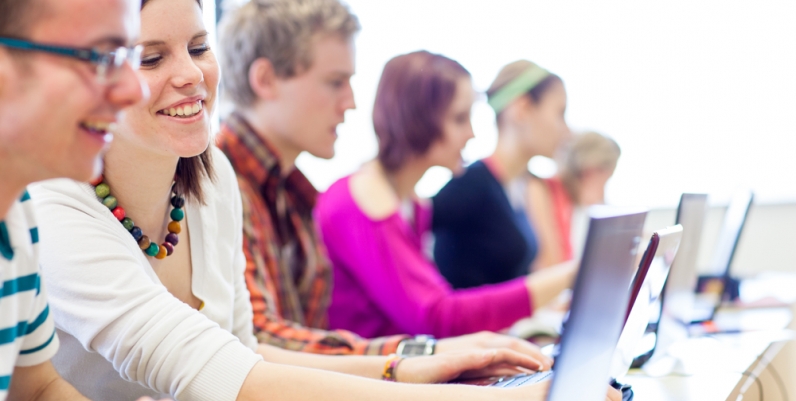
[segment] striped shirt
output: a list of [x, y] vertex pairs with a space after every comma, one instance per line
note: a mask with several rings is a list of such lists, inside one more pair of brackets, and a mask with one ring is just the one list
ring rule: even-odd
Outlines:
[[346, 330], [328, 331], [327, 313], [332, 285], [332, 272], [325, 250], [317, 232], [312, 214], [318, 192], [297, 168], [284, 177], [281, 171], [277, 153], [249, 125], [241, 116], [232, 113], [222, 126], [216, 142], [229, 159], [236, 173], [243, 203], [243, 249], [246, 259], [246, 282], [251, 298], [255, 333], [260, 342], [291, 350], [324, 354], [355, 354], [376, 355], [394, 353], [401, 340], [408, 337], [402, 335], [366, 340]]
[[26, 191], [18, 202], [14, 203], [5, 219], [0, 222], [0, 401], [6, 398], [15, 366], [25, 367], [37, 365], [47, 361], [56, 353], [59, 344], [38, 269], [38, 232], [35, 222], [30, 197]]

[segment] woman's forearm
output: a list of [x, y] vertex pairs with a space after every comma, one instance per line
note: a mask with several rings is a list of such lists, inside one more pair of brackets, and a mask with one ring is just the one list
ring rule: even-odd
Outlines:
[[[284, 401], [343, 401], [360, 400], [403, 401], [407, 400], [418, 401], [434, 401], [452, 399], [457, 401], [484, 400], [495, 399], [494, 388], [491, 394], [489, 390], [475, 386], [433, 385], [402, 384], [368, 379], [331, 372], [324, 372], [320, 370], [278, 365], [266, 362], [259, 362], [252, 370], [245, 381], [237, 400], [242, 401], [249, 401], [266, 399]], [[534, 397], [527, 399], [533, 401]]]
[[325, 370], [353, 375], [375, 379], [380, 379], [387, 360], [387, 356], [347, 356], [343, 357], [330, 355], [322, 355], [290, 351], [264, 344], [260, 344], [257, 352], [268, 362], [310, 368]]
[[572, 286], [577, 271], [578, 265], [576, 261], [569, 261], [537, 271], [526, 277], [526, 285], [531, 296], [531, 303], [534, 310], [548, 303], [555, 298], [564, 290]]

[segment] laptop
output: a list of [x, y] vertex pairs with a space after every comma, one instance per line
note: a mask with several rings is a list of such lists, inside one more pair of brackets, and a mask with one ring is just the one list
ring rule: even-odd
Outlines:
[[638, 367], [645, 363], [654, 353], [658, 344], [658, 329], [663, 309], [662, 299], [664, 286], [670, 273], [672, 264], [678, 252], [683, 231], [682, 226], [676, 225], [653, 233], [643, 255], [631, 287], [624, 328], [617, 344], [611, 374], [613, 378], [620, 379], [626, 374], [631, 367]]
[[[625, 319], [633, 268], [646, 213], [604, 206], [596, 206], [589, 209], [590, 223], [580, 268], [575, 282], [569, 315], [563, 325], [560, 341], [554, 352], [555, 374], [551, 371], [493, 379], [490, 386], [512, 387], [537, 383], [550, 377], [552, 381], [547, 401], [604, 401], [613, 354]], [[489, 384], [482, 381], [477, 384]]]
[[[680, 255], [675, 261], [673, 268], [673, 275], [677, 272], [679, 282], [672, 281], [672, 289], [667, 282], [666, 297], [670, 299], [668, 308], [677, 319], [686, 324], [699, 324], [713, 320], [722, 302], [726, 300], [729, 294], [727, 285], [730, 281], [730, 268], [754, 198], [753, 193], [745, 190], [733, 196], [726, 212], [706, 278], [702, 280], [697, 290], [696, 285], [698, 276], [696, 257], [699, 246], [699, 238], [687, 238], [690, 253], [685, 261], [687, 265], [680, 265]], [[698, 209], [695, 205], [690, 216], [678, 214], [678, 221], [688, 218], [699, 221]], [[689, 236], [698, 232], [701, 237], [701, 224]], [[684, 220], [684, 234], [690, 229]], [[706, 208], [701, 211], [703, 221]], [[683, 204], [681, 199], [681, 209]]]
[[675, 223], [683, 227], [681, 242], [677, 255], [672, 265], [670, 274], [666, 282], [663, 296], [664, 300], [664, 308], [667, 314], [678, 320], [691, 322], [693, 318], [694, 292], [696, 287], [698, 274], [697, 261], [699, 254], [700, 243], [702, 238], [705, 219], [708, 209], [708, 194], [683, 193], [681, 197], [676, 216]]

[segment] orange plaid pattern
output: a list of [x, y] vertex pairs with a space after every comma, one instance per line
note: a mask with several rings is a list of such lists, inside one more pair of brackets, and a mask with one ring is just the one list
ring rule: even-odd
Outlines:
[[255, 334], [260, 342], [291, 350], [325, 354], [387, 355], [395, 352], [399, 342], [408, 337], [397, 336], [366, 340], [353, 333], [341, 330], [331, 331], [323, 330], [328, 326], [327, 311], [330, 301], [333, 276], [330, 264], [311, 215], [318, 192], [301, 172], [295, 168], [287, 177], [282, 176], [277, 154], [239, 115], [233, 113], [222, 125], [217, 141], [218, 146], [228, 157], [236, 173], [241, 193], [243, 208], [243, 249], [247, 261], [245, 275], [253, 309]]

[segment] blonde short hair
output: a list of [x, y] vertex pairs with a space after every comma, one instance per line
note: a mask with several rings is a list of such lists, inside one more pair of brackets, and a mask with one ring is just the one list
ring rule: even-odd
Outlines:
[[559, 161], [560, 175], [563, 184], [572, 199], [576, 201], [580, 198], [579, 182], [584, 172], [588, 170], [599, 169], [613, 173], [617, 165], [621, 152], [619, 146], [613, 139], [595, 132], [587, 132], [575, 136]]
[[337, 35], [346, 40], [351, 39], [360, 29], [359, 21], [348, 8], [337, 0], [252, 0], [237, 9], [226, 12], [220, 24], [219, 32], [220, 60], [222, 71], [222, 86], [224, 91], [238, 107], [249, 107], [257, 98], [249, 84], [249, 68], [256, 59], [265, 58], [271, 62], [277, 76], [281, 78], [289, 78], [306, 69], [311, 68], [311, 45], [313, 37], [317, 34]]
[[575, 136], [571, 144], [566, 150], [561, 167], [564, 173], [577, 176], [590, 169], [615, 170], [621, 151], [617, 143], [611, 138], [595, 132], [587, 132]]

